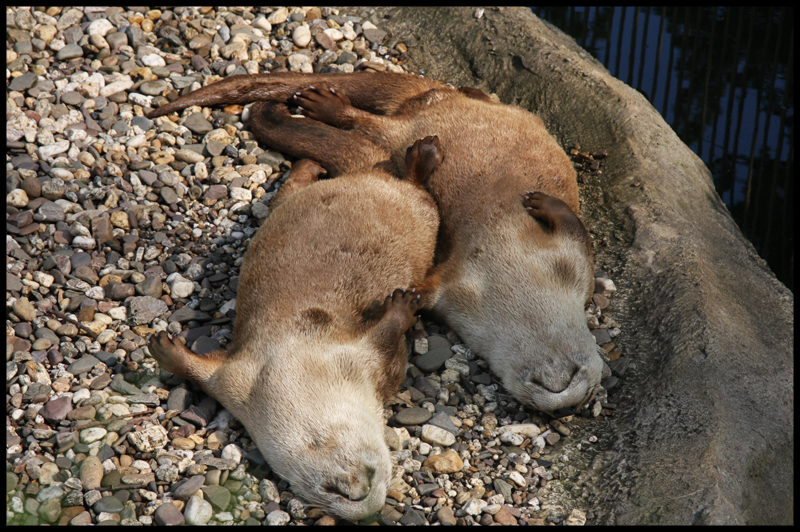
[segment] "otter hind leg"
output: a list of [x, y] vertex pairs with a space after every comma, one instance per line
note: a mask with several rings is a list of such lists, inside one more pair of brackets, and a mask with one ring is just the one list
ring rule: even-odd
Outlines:
[[348, 127], [353, 110], [350, 100], [344, 92], [335, 88], [321, 89], [310, 87], [308, 89], [297, 93], [290, 100], [300, 108], [302, 114], [320, 122], [339, 128]]
[[157, 361], [162, 369], [179, 376], [190, 379], [202, 387], [214, 374], [218, 370], [225, 358], [225, 352], [220, 350], [204, 355], [195, 354], [183, 344], [172, 339], [168, 332], [162, 331], [150, 338], [149, 349], [150, 353]]
[[286, 102], [293, 94], [310, 86], [326, 89], [334, 87], [347, 93], [355, 107], [379, 114], [393, 115], [409, 99], [438, 85], [436, 82], [415, 75], [390, 73], [316, 74], [286, 73], [279, 73], [232, 76], [221, 81], [207, 85], [198, 90], [185, 95], [170, 103], [149, 112], [148, 117], [153, 118], [181, 110], [192, 105], [208, 106], [235, 103], [244, 104], [259, 101], [273, 101]]
[[251, 106], [248, 124], [258, 140], [272, 148], [296, 158], [309, 158], [319, 162], [332, 178], [353, 171], [388, 164], [390, 153], [356, 132], [342, 130], [309, 118], [290, 116], [286, 103], [272, 102], [257, 102]]

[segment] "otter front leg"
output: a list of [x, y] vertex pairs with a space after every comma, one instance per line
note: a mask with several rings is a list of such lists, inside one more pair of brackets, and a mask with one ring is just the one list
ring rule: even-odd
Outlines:
[[420, 296], [414, 292], [409, 290], [397, 289], [382, 302], [383, 315], [378, 322], [368, 333], [369, 341], [383, 357], [380, 365], [376, 369], [375, 378], [379, 384], [378, 389], [380, 395], [384, 401], [394, 393], [402, 380], [405, 370], [405, 365], [407, 354], [403, 334], [415, 321], [414, 313], [421, 307]]
[[425, 183], [434, 170], [440, 165], [444, 157], [441, 148], [438, 136], [434, 135], [416, 141], [407, 149], [405, 158], [406, 168], [404, 179], [420, 186], [424, 186]]
[[302, 159], [294, 163], [288, 179], [281, 187], [272, 200], [269, 208], [274, 209], [282, 203], [290, 196], [296, 192], [318, 181], [320, 176], [326, 174], [326, 170], [316, 162], [310, 159]]
[[309, 158], [319, 162], [332, 178], [352, 171], [389, 164], [390, 153], [357, 133], [338, 129], [309, 118], [293, 117], [289, 114], [286, 104], [275, 102], [257, 102], [251, 106], [248, 124], [258, 140], [272, 148], [297, 158]]
[[546, 226], [551, 232], [568, 234], [584, 243], [587, 251], [587, 256], [592, 257], [592, 244], [589, 234], [582, 222], [569, 207], [566, 203], [559, 199], [540, 192], [529, 192], [525, 194], [522, 204], [531, 216]]
[[225, 351], [217, 351], [204, 355], [199, 355], [194, 353], [181, 343], [173, 340], [167, 332], [162, 331], [150, 338], [149, 349], [150, 353], [157, 361], [161, 368], [174, 374], [191, 380], [203, 387], [219, 368], [225, 357]]

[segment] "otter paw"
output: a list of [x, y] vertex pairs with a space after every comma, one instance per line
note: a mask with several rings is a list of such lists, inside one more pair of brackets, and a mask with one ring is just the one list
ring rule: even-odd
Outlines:
[[162, 331], [151, 337], [149, 347], [150, 354], [156, 359], [160, 367], [171, 373], [179, 375], [183, 375], [183, 369], [185, 366], [185, 362], [187, 348], [184, 345], [174, 341], [166, 331]]
[[327, 171], [317, 162], [311, 159], [305, 158], [297, 161], [293, 164], [291, 173], [290, 175], [292, 178], [299, 177], [309, 181], [317, 181], [322, 176], [327, 174]]
[[410, 290], [396, 289], [393, 293], [386, 297], [383, 304], [386, 315], [393, 312], [402, 313], [405, 319], [410, 325], [413, 320], [414, 313], [421, 308], [421, 299], [419, 294], [416, 294], [414, 290]]
[[575, 221], [579, 221], [576, 216], [565, 202], [559, 199], [540, 192], [534, 192], [530, 191], [525, 194], [522, 204], [532, 217], [548, 226], [551, 230], [555, 230], [559, 227], [565, 225], [573, 225]]
[[406, 172], [405, 179], [422, 184], [441, 163], [444, 156], [438, 136], [434, 135], [417, 140], [407, 149], [405, 161], [406, 163]]
[[296, 93], [292, 98], [292, 102], [298, 106], [302, 114], [311, 118], [332, 126], [340, 126], [347, 111], [351, 106], [349, 98], [341, 91], [333, 88], [329, 89], [321, 89], [314, 87], [309, 87], [309, 89]]

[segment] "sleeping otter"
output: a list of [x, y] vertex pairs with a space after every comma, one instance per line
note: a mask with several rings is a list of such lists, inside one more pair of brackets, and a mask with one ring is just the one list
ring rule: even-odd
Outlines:
[[[249, 125], [259, 139], [275, 149], [296, 157], [310, 157], [329, 149], [340, 154], [322, 165], [335, 174], [350, 155], [337, 149], [333, 138], [367, 138], [351, 154], [380, 167], [389, 155], [392, 170], [402, 175], [405, 169], [404, 148], [415, 138], [437, 134], [446, 157], [425, 183], [437, 202], [441, 219], [436, 252], [437, 266], [421, 288], [426, 301], [466, 342], [469, 347], [488, 361], [492, 370], [520, 402], [559, 416], [587, 404], [598, 389], [605, 367], [586, 324], [583, 308], [593, 292], [593, 257], [590, 237], [577, 215], [579, 206], [576, 175], [568, 158], [537, 116], [519, 108], [494, 102], [480, 90], [470, 88], [452, 89], [419, 76], [387, 73], [317, 74], [278, 73], [247, 76], [234, 76], [191, 93], [148, 114], [152, 118], [195, 105], [256, 102], [250, 109]], [[320, 144], [301, 144], [270, 132], [270, 102], [288, 102], [299, 106], [307, 118], [292, 118], [304, 128], [321, 123], [341, 135], [327, 134]]]
[[[317, 181], [325, 171], [317, 162], [303, 160], [296, 162], [289, 178], [274, 198], [271, 212], [248, 246], [240, 276], [232, 349], [202, 356], [194, 353], [162, 331], [150, 341], [150, 351], [162, 368], [194, 381], [242, 422], [275, 472], [289, 481], [298, 496], [330, 513], [355, 521], [373, 516], [383, 507], [391, 472], [390, 456], [383, 438], [383, 402], [395, 392], [405, 374], [407, 353], [404, 335], [421, 303], [413, 288], [422, 282], [433, 261], [438, 219], [434, 201], [420, 184], [441, 159], [436, 138], [418, 140], [408, 151], [407, 170], [402, 181], [378, 169], [361, 169], [359, 160], [352, 158], [339, 178]], [[273, 127], [301, 142], [313, 140], [310, 130], [293, 131], [291, 123], [280, 124], [281, 105], [275, 105]]]

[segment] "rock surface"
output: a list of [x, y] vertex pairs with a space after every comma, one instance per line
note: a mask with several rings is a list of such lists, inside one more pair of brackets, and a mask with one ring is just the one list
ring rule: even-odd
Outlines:
[[399, 38], [413, 34], [425, 45], [413, 55], [411, 65], [432, 78], [481, 89], [538, 114], [563, 146], [580, 145], [609, 152], [603, 176], [582, 186], [582, 216], [594, 238], [597, 267], [613, 274], [618, 290], [615, 296], [630, 334], [620, 343], [626, 351], [640, 353], [621, 386], [622, 408], [603, 431], [615, 443], [603, 452], [593, 509], [600, 524], [787, 524], [793, 522], [793, 295], [774, 275], [742, 234], [715, 191], [708, 168], [680, 140], [642, 95], [613, 77], [570, 38], [532, 15], [526, 8], [488, 8], [478, 20], [472, 8], [427, 8], [350, 8], [350, 13], [385, 21], [382, 28]]

